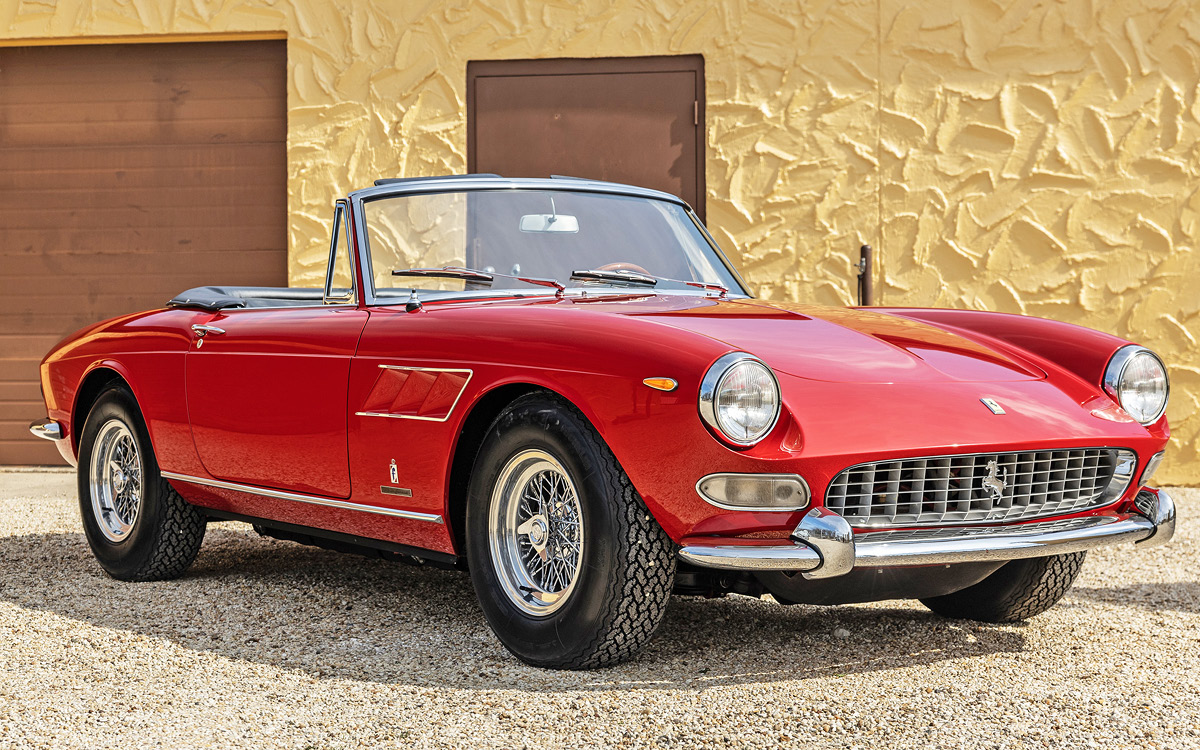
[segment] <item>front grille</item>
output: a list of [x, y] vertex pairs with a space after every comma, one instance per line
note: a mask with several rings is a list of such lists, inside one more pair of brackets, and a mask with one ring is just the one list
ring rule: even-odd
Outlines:
[[1104, 492], [1112, 480], [1121, 454], [1133, 455], [1129, 452], [1110, 448], [1083, 448], [1077, 449], [926, 457], [867, 463], [848, 468], [837, 475], [827, 489], [825, 505], [856, 527], [934, 526], [973, 523], [1006, 523], [1074, 512], [1103, 504]]

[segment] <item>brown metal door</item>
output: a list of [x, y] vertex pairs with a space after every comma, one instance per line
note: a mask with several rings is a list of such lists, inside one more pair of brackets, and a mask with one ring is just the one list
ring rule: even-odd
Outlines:
[[703, 59], [699, 55], [666, 57], [469, 62], [468, 68], [468, 168], [473, 172], [491, 172], [512, 177], [546, 177], [555, 174], [623, 182], [661, 190], [680, 196], [704, 216], [704, 166], [703, 141], [704, 90]]
[[286, 285], [286, 54], [284, 41], [236, 42], [0, 48], [0, 465], [62, 463], [53, 445], [28, 435], [27, 423], [45, 415], [39, 392], [37, 363], [57, 339], [85, 325], [126, 312], [156, 308], [187, 287], [209, 284]]

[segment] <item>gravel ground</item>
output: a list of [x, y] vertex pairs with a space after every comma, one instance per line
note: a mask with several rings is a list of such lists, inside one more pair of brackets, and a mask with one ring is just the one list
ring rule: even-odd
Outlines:
[[173, 747], [335, 748], [384, 747], [759, 747], [918, 748], [1121, 747], [1200, 748], [1200, 581], [1194, 564], [1200, 530], [1200, 490], [1174, 490], [1183, 517], [1174, 543], [1139, 553], [1126, 546], [1092, 552], [1073, 591], [1055, 609], [1021, 626], [988, 626], [938, 618], [916, 603], [896, 602], [829, 608], [791, 606], [733, 596], [718, 600], [676, 598], [656, 639], [634, 663], [598, 672], [568, 673], [529, 669], [508, 655], [487, 629], [465, 574], [391, 564], [260, 538], [245, 524], [212, 524], [195, 567], [178, 582], [130, 584], [110, 580], [95, 566], [80, 530], [70, 472], [0, 472], [0, 747]]

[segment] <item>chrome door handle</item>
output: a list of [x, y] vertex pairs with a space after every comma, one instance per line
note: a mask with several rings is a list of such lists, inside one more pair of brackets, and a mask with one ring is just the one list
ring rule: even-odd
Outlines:
[[196, 324], [191, 325], [191, 329], [198, 337], [202, 338], [207, 334], [220, 335], [225, 333], [224, 329], [212, 325]]

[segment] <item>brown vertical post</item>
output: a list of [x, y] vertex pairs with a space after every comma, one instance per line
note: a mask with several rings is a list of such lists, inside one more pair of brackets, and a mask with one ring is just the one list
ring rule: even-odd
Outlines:
[[873, 294], [872, 264], [873, 252], [871, 245], [863, 245], [860, 249], [860, 260], [856, 267], [858, 268], [858, 302], [860, 306], [870, 306], [874, 305]]

